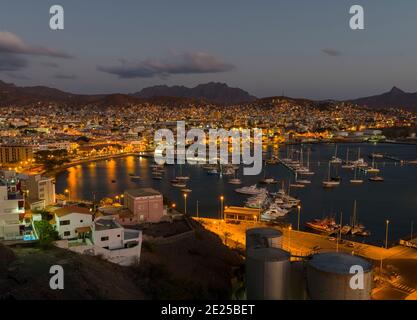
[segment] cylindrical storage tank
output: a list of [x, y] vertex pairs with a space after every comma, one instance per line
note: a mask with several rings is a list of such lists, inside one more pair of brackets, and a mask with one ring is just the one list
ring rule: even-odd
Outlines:
[[282, 248], [283, 236], [282, 232], [276, 229], [270, 228], [254, 228], [246, 230], [246, 250], [250, 248], [259, 247], [265, 247]]
[[291, 270], [290, 261], [290, 254], [282, 249], [274, 248], [249, 248], [247, 252], [246, 263], [246, 291], [247, 299], [264, 300], [284, 300], [289, 299], [290, 293], [290, 274]]
[[[314, 300], [369, 300], [371, 296], [372, 282], [372, 264], [366, 259], [344, 253], [328, 252], [330, 253], [321, 253], [314, 255], [307, 265], [307, 288], [310, 298]], [[363, 278], [357, 271], [363, 271]]]

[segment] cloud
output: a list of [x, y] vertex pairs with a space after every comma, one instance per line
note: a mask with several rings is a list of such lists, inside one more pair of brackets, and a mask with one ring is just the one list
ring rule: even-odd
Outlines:
[[16, 71], [21, 69], [27, 66], [27, 61], [21, 57], [12, 54], [6, 53], [1, 53], [0, 51], [0, 71]]
[[71, 74], [59, 73], [57, 73], [52, 76], [56, 79], [65, 80], [69, 80], [75, 79], [79, 78], [75, 75]]
[[328, 49], [322, 49], [321, 52], [329, 56], [335, 57], [337, 56], [341, 56], [342, 54], [343, 53], [335, 49], [326, 48]]
[[72, 58], [72, 56], [68, 54], [61, 52], [55, 50], [50, 48], [40, 46], [36, 46], [30, 45], [26, 43], [20, 38], [16, 35], [10, 32], [4, 31], [0, 31], [0, 53], [18, 54], [33, 55], [47, 56], [51, 57], [64, 58]]
[[10, 78], [18, 80], [28, 80], [31, 79], [27, 76], [23, 74], [11, 72], [6, 72], [5, 75]]
[[224, 72], [232, 70], [236, 67], [224, 62], [217, 58], [209, 54], [201, 52], [195, 52], [193, 53], [187, 52], [181, 53], [171, 53], [166, 59], [147, 59], [136, 63], [128, 62], [124, 60], [120, 60], [120, 65], [107, 67], [99, 66], [97, 70], [116, 75], [120, 78], [130, 79], [133, 78], [150, 78], [156, 76], [163, 77], [167, 77], [171, 75], [182, 74], [192, 74], [215, 73]]
[[60, 66], [56, 63], [52, 62], [41, 62], [41, 65], [45, 67], [52, 68], [57, 68]]

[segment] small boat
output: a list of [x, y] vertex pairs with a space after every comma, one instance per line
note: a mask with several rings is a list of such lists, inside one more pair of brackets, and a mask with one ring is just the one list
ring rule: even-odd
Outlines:
[[182, 182], [178, 182], [170, 184], [174, 187], [183, 188], [187, 187], [186, 186], [186, 183]]
[[236, 185], [240, 185], [242, 182], [241, 180], [237, 178], [235, 178], [228, 180], [228, 183]]
[[319, 233], [330, 235], [336, 233], [340, 228], [340, 226], [336, 224], [335, 220], [332, 218], [327, 218], [320, 220], [321, 219], [316, 219], [313, 221], [307, 222], [306, 225], [309, 228], [316, 231], [321, 232]]
[[265, 178], [261, 180], [260, 179], [260, 183], [265, 184], [275, 184], [279, 182], [273, 178]]
[[240, 188], [236, 189], [235, 191], [238, 193], [252, 195], [256, 195], [262, 193], [266, 191], [264, 188], [257, 188], [256, 184], [251, 186], [247, 186]]
[[350, 183], [355, 184], [362, 184], [364, 181], [362, 179], [358, 179], [357, 176], [357, 169], [355, 168], [354, 174], [354, 178], [350, 180]]
[[141, 180], [141, 177], [137, 175], [132, 175], [131, 178], [131, 180]]
[[351, 226], [349, 225], [344, 225], [341, 229], [341, 234], [345, 235], [349, 233], [351, 230]]
[[346, 153], [346, 158], [345, 162], [341, 167], [344, 169], [354, 169], [355, 167], [349, 160], [349, 148], [347, 148]]
[[160, 175], [154, 175], [153, 174], [152, 179], [157, 180], [161, 180], [164, 178]]
[[335, 151], [335, 155], [333, 156], [332, 157], [330, 161], [330, 163], [335, 164], [341, 164], [343, 162], [342, 159], [340, 159], [337, 155], [337, 146], [336, 144]]
[[234, 173], [234, 177], [228, 180], [228, 183], [236, 185], [239, 185], [243, 182], [238, 178], [237, 177], [237, 170], [239, 170], [235, 168]]
[[332, 188], [336, 187], [340, 185], [340, 182], [338, 181], [323, 181], [322, 184], [324, 188]]
[[375, 177], [371, 177], [370, 176], [369, 181], [374, 182], [383, 182], [384, 180], [385, 179], [381, 176], [373, 176]]
[[374, 158], [380, 159], [384, 158], [384, 155], [381, 153], [372, 153], [368, 156], [372, 159], [376, 159]]
[[175, 177], [175, 179], [179, 180], [180, 181], [187, 181], [191, 178], [188, 176], [183, 176], [182, 173], [182, 166], [180, 163], [180, 175]]
[[366, 172], [369, 173], [378, 173], [381, 171], [377, 168], [374, 168], [373, 167], [366, 169]]
[[372, 163], [371, 167], [366, 169], [366, 172], [369, 173], [373, 173], [375, 174], [380, 172], [380, 170], [376, 167], [374, 158], [372, 159]]
[[290, 184], [290, 187], [293, 188], [304, 188], [307, 186], [304, 184], [298, 183], [297, 183]]
[[183, 192], [186, 193], [191, 193], [192, 191], [192, 189], [186, 188], [180, 190]]
[[330, 163], [329, 161], [328, 174], [328, 179], [322, 182], [323, 187], [326, 188], [332, 188], [336, 187], [340, 185], [340, 180], [335, 180], [330, 178], [331, 161]]
[[206, 172], [208, 173], [206, 174], [211, 175], [218, 175], [219, 173], [217, 169], [212, 169]]
[[340, 164], [342, 163], [342, 159], [333, 156], [330, 161], [332, 164]]

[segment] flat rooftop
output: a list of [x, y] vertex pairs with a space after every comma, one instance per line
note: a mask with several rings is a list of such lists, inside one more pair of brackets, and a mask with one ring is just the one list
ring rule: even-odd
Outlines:
[[136, 189], [129, 189], [125, 191], [125, 193], [133, 197], [139, 197], [154, 196], [158, 196], [162, 194], [158, 191], [152, 188], [138, 188]]
[[121, 226], [116, 222], [112, 219], [99, 219], [95, 221], [95, 230], [99, 231], [113, 229], [121, 228]]

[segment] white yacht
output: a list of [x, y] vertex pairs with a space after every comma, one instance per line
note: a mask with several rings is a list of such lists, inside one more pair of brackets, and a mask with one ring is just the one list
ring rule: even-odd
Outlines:
[[259, 194], [265, 191], [267, 189], [263, 188], [258, 188], [255, 183], [255, 185], [250, 186], [246, 186], [241, 188], [236, 189], [235, 191], [242, 194], [254, 195]]
[[332, 188], [336, 187], [340, 185], [340, 181], [336, 180], [331, 180], [330, 177], [331, 162], [329, 162], [328, 175], [328, 179], [322, 182], [323, 187], [326, 188]]

